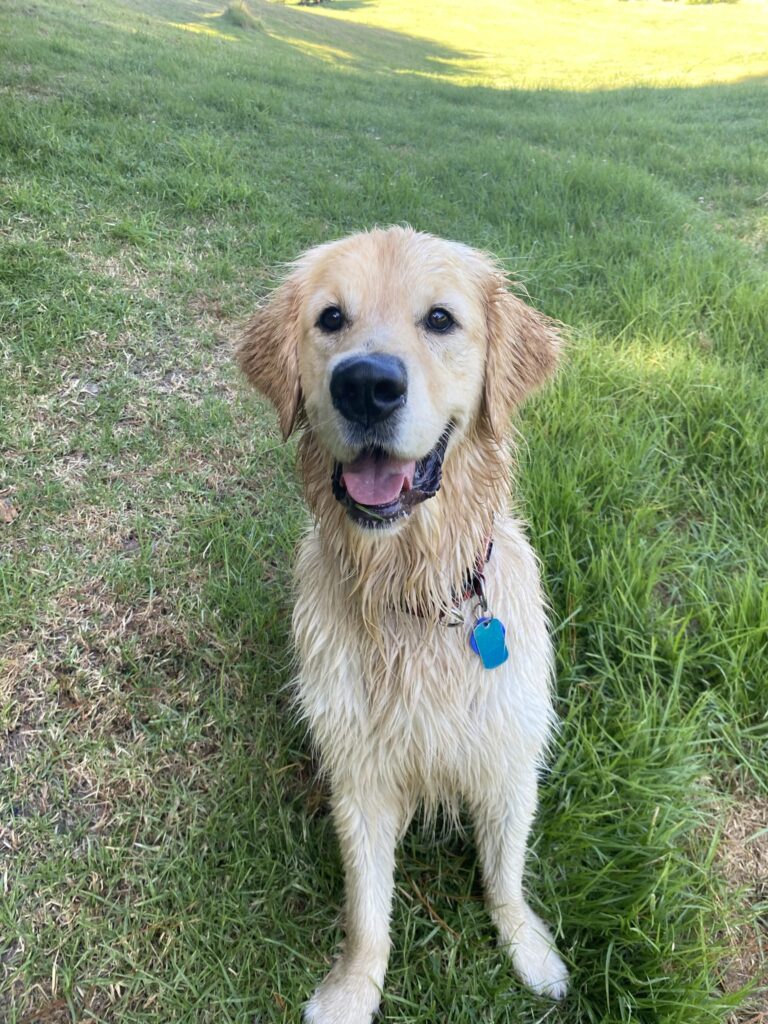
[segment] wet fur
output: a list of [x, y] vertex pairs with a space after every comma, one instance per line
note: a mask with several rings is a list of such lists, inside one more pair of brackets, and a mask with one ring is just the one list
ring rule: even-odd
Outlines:
[[[275, 404], [284, 435], [301, 424], [300, 469], [313, 524], [301, 544], [296, 564], [297, 597], [293, 626], [300, 665], [296, 694], [331, 786], [333, 812], [346, 874], [345, 950], [305, 1010], [311, 1024], [367, 1024], [379, 1003], [389, 949], [388, 928], [395, 846], [417, 806], [444, 804], [454, 815], [463, 801], [473, 815], [491, 915], [522, 979], [537, 991], [557, 997], [565, 993], [567, 974], [545, 926], [526, 905], [521, 885], [526, 843], [536, 806], [537, 775], [552, 723], [550, 692], [552, 660], [537, 563], [520, 524], [507, 513], [512, 463], [510, 413], [554, 372], [560, 346], [556, 325], [509, 293], [505, 275], [490, 258], [464, 246], [398, 227], [356, 236], [307, 252], [247, 328], [240, 349], [240, 364], [252, 383]], [[306, 310], [336, 274], [355, 293], [347, 300], [372, 318], [377, 350], [395, 350], [426, 376], [422, 399], [431, 413], [447, 401], [460, 422], [446, 453], [441, 490], [394, 530], [366, 531], [352, 523], [331, 492], [330, 479], [336, 453], [327, 450], [330, 431], [322, 370], [331, 357], [316, 339]], [[421, 342], [406, 329], [386, 330], [402, 314], [399, 306], [425, 268], [440, 282], [441, 268], [466, 301], [467, 343], [454, 355], [463, 368], [457, 394], [447, 396], [441, 352], [425, 355]], [[474, 609], [468, 600], [458, 609], [465, 626], [446, 627], [468, 571], [492, 535], [494, 548], [485, 573], [490, 608], [507, 626], [510, 658], [501, 668], [487, 672], [466, 644]]]

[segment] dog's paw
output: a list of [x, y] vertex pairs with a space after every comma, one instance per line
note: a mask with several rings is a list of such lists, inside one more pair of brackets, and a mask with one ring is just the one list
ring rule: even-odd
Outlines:
[[563, 999], [568, 988], [568, 970], [556, 950], [554, 941], [546, 925], [532, 911], [528, 910], [524, 923], [518, 928], [509, 948], [515, 969], [522, 982], [536, 993], [556, 1000]]
[[305, 1024], [370, 1024], [371, 1018], [378, 1008], [381, 995], [381, 991], [368, 974], [358, 971], [347, 970], [342, 958], [316, 990], [303, 1012]]

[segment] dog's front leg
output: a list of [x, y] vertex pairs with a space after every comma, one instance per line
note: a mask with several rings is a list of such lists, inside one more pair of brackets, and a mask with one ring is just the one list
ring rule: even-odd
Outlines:
[[337, 788], [333, 795], [333, 815], [340, 846], [345, 875], [345, 940], [343, 952], [331, 971], [315, 992], [306, 1008], [305, 1017], [307, 1024], [368, 1024], [379, 1004], [389, 953], [389, 923], [393, 885], [395, 847], [406, 818], [404, 800], [366, 782], [364, 788], [359, 779], [356, 784]]
[[528, 905], [523, 895], [523, 875], [528, 835], [535, 814], [537, 782], [535, 769], [532, 765], [528, 771], [521, 769], [515, 779], [508, 779], [505, 788], [489, 787], [474, 807], [476, 835], [483, 868], [488, 909], [498, 930], [500, 943], [508, 950], [520, 979], [535, 992], [558, 1000], [565, 995], [568, 985], [568, 972], [556, 949], [548, 928]]

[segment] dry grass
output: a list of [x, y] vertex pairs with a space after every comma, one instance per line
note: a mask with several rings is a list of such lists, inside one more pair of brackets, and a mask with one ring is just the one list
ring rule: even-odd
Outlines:
[[[717, 865], [731, 889], [745, 905], [750, 923], [740, 922], [739, 926], [728, 932], [728, 940], [731, 951], [723, 978], [723, 985], [727, 991], [737, 991], [747, 986], [754, 986], [754, 994], [736, 1019], [744, 1024], [761, 1024], [768, 1019], [768, 799], [743, 791], [728, 811], [722, 826], [722, 837], [718, 850]], [[756, 920], [751, 908], [761, 908], [761, 914]]]

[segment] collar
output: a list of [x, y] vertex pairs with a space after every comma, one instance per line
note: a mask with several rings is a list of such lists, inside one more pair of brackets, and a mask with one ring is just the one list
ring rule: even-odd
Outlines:
[[485, 551], [478, 554], [476, 561], [471, 571], [466, 571], [464, 587], [460, 595], [455, 595], [454, 609], [464, 602], [475, 596], [483, 603], [485, 603], [485, 567], [490, 559], [493, 548], [493, 539], [489, 538]]
[[[456, 626], [461, 624], [458, 616], [461, 605], [475, 596], [480, 602], [482, 607], [486, 608], [485, 597], [485, 568], [491, 556], [493, 549], [493, 539], [489, 537], [486, 547], [478, 555], [473, 566], [466, 571], [461, 592], [453, 591], [453, 605], [451, 612], [456, 621], [448, 622], [448, 626]], [[409, 613], [425, 619], [425, 615], [421, 608], [405, 608]], [[441, 612], [439, 618], [441, 622], [445, 621], [447, 613]]]

